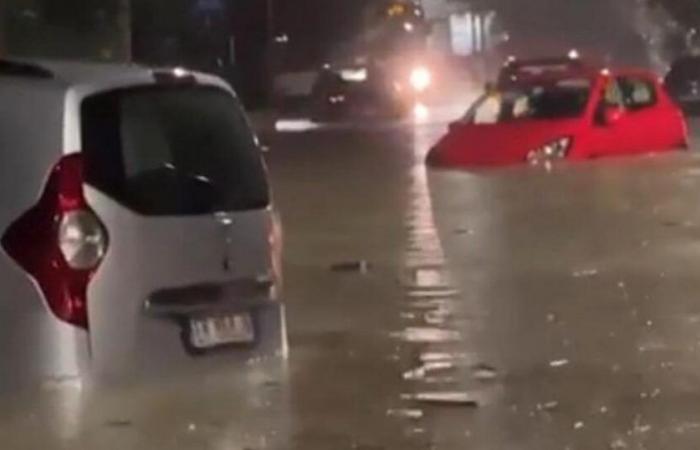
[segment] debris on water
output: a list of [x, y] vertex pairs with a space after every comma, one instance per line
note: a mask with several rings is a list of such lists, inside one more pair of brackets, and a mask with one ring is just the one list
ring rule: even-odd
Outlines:
[[368, 273], [371, 268], [371, 264], [365, 260], [359, 260], [357, 261], [350, 261], [335, 263], [331, 265], [331, 270], [335, 272], [355, 272], [359, 273], [364, 274]]
[[598, 269], [593, 268], [589, 268], [587, 269], [575, 270], [572, 274], [574, 278], [585, 278], [597, 276], [599, 272]]
[[540, 403], [536, 405], [538, 411], [551, 411], [555, 409], [560, 405], [557, 401], [548, 401], [550, 402]]
[[578, 430], [583, 429], [585, 425], [583, 421], [579, 421], [575, 423], [573, 428], [576, 430]]
[[607, 414], [609, 410], [607, 406], [601, 406], [599, 411], [600, 411], [601, 414]]
[[448, 330], [439, 328], [425, 327], [410, 327], [400, 332], [393, 333], [392, 336], [407, 342], [418, 343], [436, 343], [458, 341], [461, 337], [460, 332], [453, 330]]
[[187, 428], [189, 432], [193, 432], [197, 430], [197, 428], [196, 424], [192, 423], [189, 423]]
[[497, 370], [495, 368], [485, 364], [478, 364], [472, 368], [472, 375], [474, 379], [481, 381], [486, 381], [493, 380], [497, 378], [498, 374]]
[[652, 327], [653, 325], [653, 321], [651, 320], [647, 320], [646, 325], [648, 327]]
[[552, 323], [556, 322], [557, 318], [557, 316], [553, 313], [549, 313], [547, 316], [547, 321], [548, 323]]
[[473, 394], [466, 392], [425, 392], [416, 394], [413, 397], [414, 400], [419, 402], [431, 404], [452, 405], [458, 406], [479, 407], [479, 400]]
[[130, 427], [134, 424], [131, 420], [125, 419], [113, 419], [115, 420], [110, 420], [105, 423], [105, 426], [109, 427], [118, 428], [125, 428]]
[[411, 312], [403, 312], [399, 314], [401, 318], [404, 319], [412, 320], [416, 318], [416, 314]]
[[474, 230], [468, 227], [460, 227], [454, 230], [455, 234], [460, 235], [474, 235]]
[[641, 246], [644, 248], [648, 247], [650, 243], [650, 241], [648, 240], [644, 240], [641, 242]]
[[431, 362], [428, 362], [421, 366], [404, 372], [403, 377], [406, 380], [417, 380], [424, 379], [428, 373], [432, 372], [455, 369], [455, 365], [451, 362], [447, 361], [435, 361]]
[[617, 285], [620, 289], [625, 289], [626, 285], [624, 281], [619, 281]]
[[459, 295], [459, 291], [455, 289], [437, 289], [435, 290], [412, 290], [407, 293], [408, 297], [416, 299], [435, 298], [444, 298], [455, 297]]
[[413, 409], [408, 408], [404, 409], [391, 409], [387, 410], [387, 415], [393, 417], [404, 418], [416, 420], [421, 419], [424, 415], [423, 410], [419, 409]]
[[567, 359], [559, 359], [557, 360], [553, 360], [549, 362], [550, 367], [557, 368], [566, 366], [569, 364], [569, 360]]

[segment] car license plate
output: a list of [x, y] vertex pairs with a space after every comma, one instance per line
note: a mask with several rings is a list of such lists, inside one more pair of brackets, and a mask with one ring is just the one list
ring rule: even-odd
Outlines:
[[211, 317], [197, 318], [191, 318], [189, 321], [189, 336], [191, 345], [197, 349], [208, 349], [224, 345], [253, 343], [255, 336], [252, 318], [249, 313], [243, 313], [241, 314], [234, 314]]

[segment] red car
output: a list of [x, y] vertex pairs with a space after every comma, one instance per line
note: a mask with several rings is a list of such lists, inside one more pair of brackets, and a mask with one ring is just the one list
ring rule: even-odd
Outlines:
[[500, 75], [498, 84], [489, 88], [471, 107], [463, 118], [450, 124], [449, 132], [428, 153], [428, 163], [433, 166], [452, 167], [470, 167], [501, 166], [522, 163], [538, 164], [560, 160], [583, 160], [616, 155], [627, 155], [678, 150], [688, 148], [687, 126], [682, 112], [669, 97], [656, 74], [642, 69], [609, 70], [587, 66], [579, 61], [547, 60], [528, 64], [506, 65]]

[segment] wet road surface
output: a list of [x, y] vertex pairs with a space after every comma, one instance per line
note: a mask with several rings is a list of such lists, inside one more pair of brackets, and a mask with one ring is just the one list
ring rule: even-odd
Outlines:
[[265, 361], [190, 380], [171, 378], [147, 385], [94, 392], [71, 386], [45, 386], [40, 395], [4, 402], [0, 412], [0, 443], [7, 449], [300, 449], [309, 450], [451, 449], [695, 449], [700, 435], [700, 226], [700, 158], [694, 154], [609, 160], [556, 168], [550, 172], [528, 167], [485, 172], [428, 172], [422, 164], [424, 154], [444, 128], [443, 122], [412, 126], [339, 127], [270, 136], [268, 159], [276, 198], [285, 226], [285, 269], [291, 356], [286, 363]]

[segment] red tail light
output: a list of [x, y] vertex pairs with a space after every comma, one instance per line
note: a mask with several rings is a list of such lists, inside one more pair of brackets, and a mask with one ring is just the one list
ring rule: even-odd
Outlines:
[[107, 247], [107, 234], [99, 219], [86, 203], [83, 190], [83, 164], [81, 154], [72, 154], [62, 158], [53, 168], [38, 203], [12, 224], [2, 238], [2, 247], [38, 284], [52, 312], [60, 319], [83, 328], [88, 328], [87, 307], [87, 288], [90, 280], [102, 261]]

